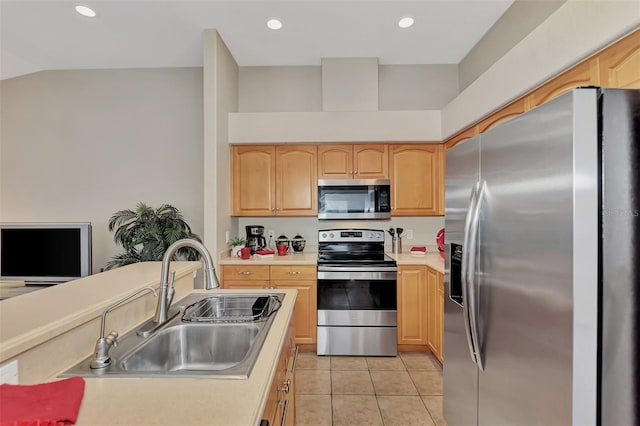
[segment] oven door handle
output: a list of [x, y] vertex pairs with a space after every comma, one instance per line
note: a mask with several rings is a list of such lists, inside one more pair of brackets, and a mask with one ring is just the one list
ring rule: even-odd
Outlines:
[[[324, 271], [318, 271], [317, 276], [318, 281], [325, 280], [335, 280], [356, 281], [360, 280], [371, 281], [392, 281], [395, 283], [397, 280], [397, 272], [395, 271], [373, 272], [369, 270], [365, 271], [344, 271], [333, 271], [328, 272]], [[320, 286], [321, 282], [319, 282]]]
[[318, 272], [352, 272], [350, 271], [359, 272], [397, 272], [397, 267], [381, 266], [378, 267], [374, 266], [318, 266]]

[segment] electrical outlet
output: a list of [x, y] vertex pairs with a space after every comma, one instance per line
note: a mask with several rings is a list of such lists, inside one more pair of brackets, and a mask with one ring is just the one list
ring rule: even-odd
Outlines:
[[14, 360], [0, 367], [0, 384], [18, 384], [18, 360]]
[[268, 229], [268, 235], [269, 239], [273, 239], [275, 234], [275, 231], [270, 229], [269, 231]]
[[408, 229], [406, 232], [406, 238], [407, 240], [411, 240], [415, 237], [413, 235], [413, 231], [412, 229]]
[[225, 234], [225, 243], [229, 243], [230, 242], [230, 238], [229, 231], [226, 231]]

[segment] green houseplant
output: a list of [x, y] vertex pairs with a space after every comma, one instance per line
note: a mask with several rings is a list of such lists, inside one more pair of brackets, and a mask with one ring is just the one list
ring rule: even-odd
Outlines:
[[[123, 247], [124, 251], [113, 257], [105, 266], [106, 270], [134, 263], [148, 261], [157, 261], [161, 260], [167, 248], [176, 241], [185, 238], [192, 238], [201, 242], [200, 237], [192, 232], [190, 227], [185, 221], [178, 209], [168, 204], [164, 204], [155, 210], [140, 201], [137, 205], [135, 210], [122, 210], [113, 214], [109, 221], [108, 226], [110, 233], [115, 230], [114, 242]], [[178, 250], [175, 260], [199, 260], [199, 253], [192, 248], [186, 247]]]
[[237, 257], [239, 256], [239, 252], [241, 248], [245, 246], [246, 242], [246, 239], [240, 236], [236, 236], [238, 237], [234, 237], [231, 241], [231, 255]]

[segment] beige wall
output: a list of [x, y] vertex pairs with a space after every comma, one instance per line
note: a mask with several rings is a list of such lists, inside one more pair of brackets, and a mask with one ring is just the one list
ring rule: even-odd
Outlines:
[[554, 13], [499, 59], [442, 110], [442, 135], [445, 139], [472, 123], [478, 120], [582, 60], [636, 28], [640, 25], [640, 9], [637, 0], [597, 1], [568, 0]]
[[281, 66], [277, 67], [271, 66], [259, 67], [240, 67], [239, 72], [239, 112], [271, 112], [314, 111], [318, 112], [322, 110], [322, 79], [320, 66]]
[[[413, 229], [414, 237], [411, 241], [403, 237], [403, 249], [409, 251], [412, 245], [419, 245], [436, 246], [436, 233], [444, 226], [444, 217], [395, 217], [388, 220], [349, 221], [341, 220], [322, 221], [312, 217], [300, 217], [278, 218], [272, 217], [240, 218], [238, 227], [232, 237], [236, 235], [246, 237], [246, 225], [260, 225], [265, 227], [265, 238], [268, 234], [267, 231], [271, 229], [275, 232], [275, 239], [283, 233], [290, 239], [299, 233], [304, 237], [310, 250], [317, 250], [318, 240], [318, 230], [325, 229], [350, 228], [349, 227], [386, 230], [391, 227], [396, 228]], [[385, 234], [386, 249], [391, 250], [391, 237]], [[275, 242], [271, 243], [275, 249]]]
[[464, 89], [489, 68], [494, 63], [512, 48], [541, 23], [557, 10], [567, 0], [547, 0], [543, 1], [521, 0], [516, 0], [512, 5], [463, 59], [459, 64], [459, 82], [460, 90]]
[[180, 209], [195, 233], [203, 234], [202, 93], [202, 69], [198, 68], [168, 69], [53, 71], [41, 72], [0, 82], [2, 96], [0, 100], [1, 155], [0, 176], [0, 220], [5, 221], [91, 221], [93, 225], [93, 268], [95, 273], [118, 251], [107, 228], [108, 219], [115, 211], [134, 207], [140, 200], [156, 208], [166, 202]]
[[214, 255], [228, 247], [225, 237], [225, 232], [237, 226], [237, 218], [230, 217], [230, 154], [228, 132], [228, 114], [238, 110], [238, 89], [239, 71], [237, 63], [216, 30], [204, 30], [204, 96], [205, 100], [204, 117], [205, 132], [204, 137], [204, 158], [205, 162], [204, 179], [204, 204], [205, 244]]
[[[322, 112], [322, 70], [320, 66], [279, 66], [275, 67], [239, 67], [239, 113], [274, 112]], [[440, 110], [458, 94], [458, 76], [457, 65], [380, 65], [378, 71], [378, 81], [379, 109], [387, 111], [416, 110]]]
[[394, 111], [409, 110], [440, 110], [458, 94], [458, 65], [380, 65], [379, 70], [379, 84], [380, 110]]

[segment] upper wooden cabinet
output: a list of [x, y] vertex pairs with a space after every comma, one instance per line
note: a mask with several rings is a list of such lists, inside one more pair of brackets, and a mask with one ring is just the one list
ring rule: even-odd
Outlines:
[[601, 85], [604, 87], [615, 88], [640, 89], [640, 31], [635, 32], [604, 51], [599, 56], [599, 66]]
[[317, 216], [317, 145], [240, 145], [231, 147], [232, 167], [231, 175], [232, 183], [232, 214], [236, 216]]
[[391, 144], [390, 149], [390, 170], [392, 205], [392, 216], [421, 216], [444, 215], [444, 149], [442, 144]]
[[388, 167], [388, 145], [384, 144], [320, 144], [318, 147], [318, 179], [354, 179], [389, 178]]

